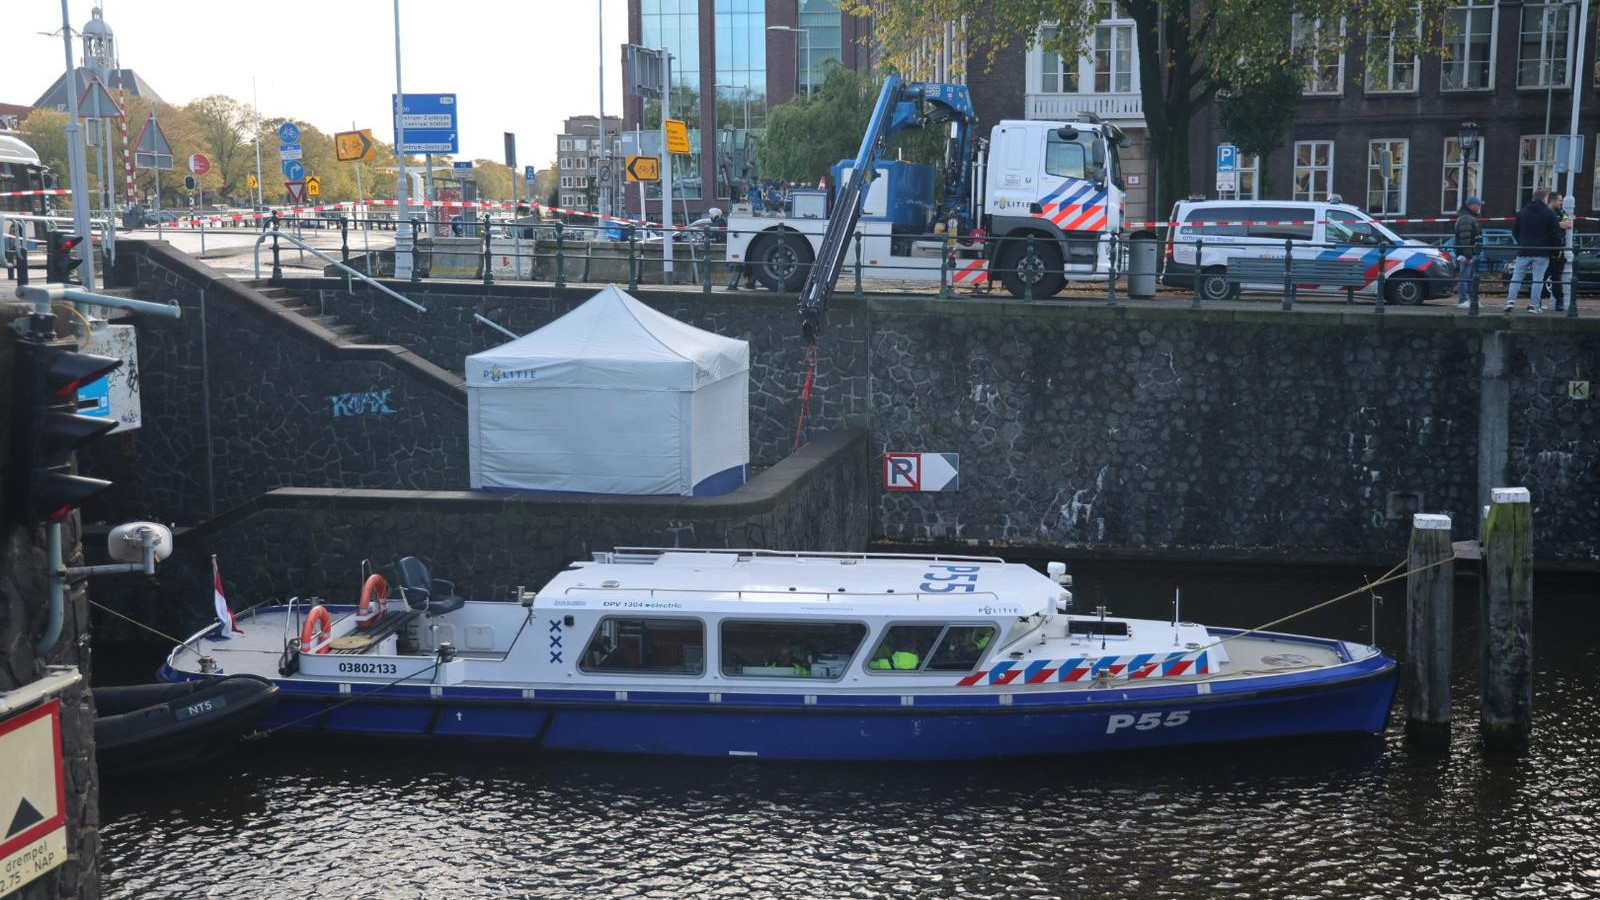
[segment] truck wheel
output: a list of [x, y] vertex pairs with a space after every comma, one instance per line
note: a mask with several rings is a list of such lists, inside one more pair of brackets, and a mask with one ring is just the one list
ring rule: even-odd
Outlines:
[[1239, 286], [1226, 278], [1226, 268], [1217, 266], [1207, 268], [1196, 276], [1200, 281], [1200, 294], [1203, 300], [1209, 302], [1217, 302], [1237, 298]]
[[808, 241], [800, 235], [791, 232], [764, 236], [755, 243], [748, 255], [749, 264], [753, 267], [755, 278], [768, 289], [784, 293], [798, 293], [804, 285], [813, 260], [813, 254]]
[[1426, 292], [1420, 279], [1406, 275], [1398, 275], [1389, 278], [1386, 283], [1386, 301], [1392, 304], [1401, 305], [1422, 305], [1426, 299]]
[[1034, 299], [1047, 298], [1059, 293], [1065, 284], [1061, 252], [1053, 240], [1035, 238], [1031, 254], [1027, 239], [1008, 239], [997, 261], [1005, 288], [1015, 297], [1020, 298], [1027, 296], [1027, 284], [1031, 282]]

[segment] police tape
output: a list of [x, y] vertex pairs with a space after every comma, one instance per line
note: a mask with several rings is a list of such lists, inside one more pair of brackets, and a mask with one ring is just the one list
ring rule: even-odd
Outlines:
[[0, 197], [29, 196], [63, 196], [71, 193], [71, 189], [42, 189], [38, 190], [6, 191], [0, 193]]
[[[1284, 221], [1262, 220], [1206, 220], [1182, 222], [1168, 221], [1134, 222], [1124, 223], [1124, 228], [1158, 228], [1244, 226], [1312, 226], [1326, 222], [1341, 224], [1365, 224], [1365, 220], [1354, 221], [1342, 220], [1298, 220]], [[1450, 224], [1456, 221], [1456, 217], [1412, 217], [1375, 220], [1371, 221], [1381, 225], [1404, 224]], [[1478, 222], [1507, 222], [1517, 220], [1515, 216], [1477, 217]], [[1600, 221], [1600, 217], [1588, 216], [1572, 216], [1573, 221]]]

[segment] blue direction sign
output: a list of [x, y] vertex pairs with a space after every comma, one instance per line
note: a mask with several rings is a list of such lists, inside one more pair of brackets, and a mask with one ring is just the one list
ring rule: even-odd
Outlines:
[[301, 144], [297, 143], [284, 143], [280, 145], [280, 160], [303, 159], [303, 148]]
[[296, 124], [287, 120], [278, 127], [277, 134], [281, 142], [291, 144], [299, 142], [301, 134], [300, 130]]
[[402, 152], [416, 154], [458, 154], [459, 148], [456, 94], [405, 94], [403, 107], [396, 95], [392, 95], [392, 104], [398, 108], [401, 121], [396, 123], [396, 132], [403, 121], [405, 131]]
[[524, 167], [524, 177], [525, 181], [532, 182], [537, 178], [535, 165], [528, 165]]
[[454, 173], [458, 179], [464, 179], [472, 177], [473, 165], [472, 161], [457, 161], [453, 163], [453, 169]]
[[304, 179], [305, 175], [304, 165], [301, 161], [293, 159], [286, 159], [281, 162], [281, 170], [285, 178], [292, 181], [299, 181]]

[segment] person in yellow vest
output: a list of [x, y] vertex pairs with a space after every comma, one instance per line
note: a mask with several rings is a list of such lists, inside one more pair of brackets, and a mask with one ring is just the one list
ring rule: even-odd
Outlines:
[[797, 656], [790, 645], [784, 645], [778, 649], [775, 661], [767, 664], [772, 667], [784, 669], [792, 669], [793, 674], [797, 676], [810, 676], [810, 669], [806, 662]]
[[919, 668], [921, 660], [909, 638], [902, 638], [897, 644], [895, 649], [891, 654], [887, 640], [880, 645], [868, 667], [874, 670], [915, 670]]

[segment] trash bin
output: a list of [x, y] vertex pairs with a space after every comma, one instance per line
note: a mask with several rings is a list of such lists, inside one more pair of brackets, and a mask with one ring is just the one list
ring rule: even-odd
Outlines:
[[1159, 253], [1159, 240], [1155, 232], [1141, 231], [1132, 235], [1129, 240], [1126, 280], [1128, 297], [1138, 299], [1154, 299], [1156, 293]]

